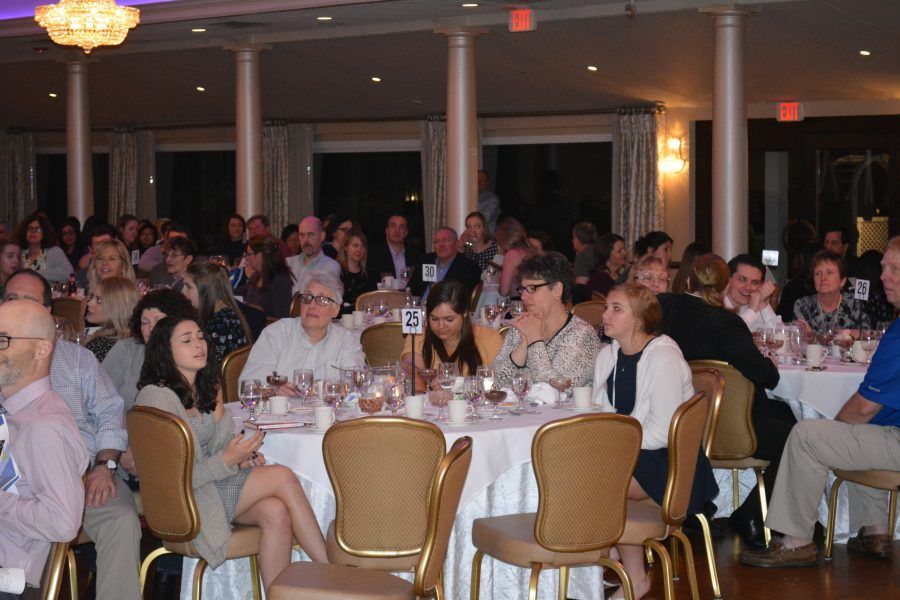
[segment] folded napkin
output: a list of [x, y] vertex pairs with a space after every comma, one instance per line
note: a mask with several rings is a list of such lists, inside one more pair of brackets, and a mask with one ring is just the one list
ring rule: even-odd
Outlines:
[[[546, 382], [537, 382], [532, 385], [526, 398], [526, 402], [533, 402], [537, 404], [552, 405], [556, 403], [557, 399], [557, 391]], [[511, 388], [502, 388], [507, 394], [507, 398], [515, 401], [516, 397]]]

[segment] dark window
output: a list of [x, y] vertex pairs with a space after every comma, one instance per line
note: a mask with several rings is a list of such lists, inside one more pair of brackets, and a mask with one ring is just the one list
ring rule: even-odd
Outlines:
[[[35, 158], [37, 209], [46, 213], [54, 224], [58, 224], [68, 215], [67, 200], [67, 159], [66, 154], [37, 154]], [[92, 157], [93, 183], [94, 197], [93, 214], [108, 219], [109, 193], [109, 153], [95, 153]]]

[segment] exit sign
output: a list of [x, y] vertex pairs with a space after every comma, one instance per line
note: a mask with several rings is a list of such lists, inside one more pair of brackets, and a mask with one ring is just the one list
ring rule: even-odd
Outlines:
[[791, 122], [802, 121], [804, 117], [803, 112], [803, 105], [798, 102], [778, 102], [776, 109], [776, 119], [780, 122]]
[[523, 32], [534, 31], [537, 25], [533, 9], [529, 8], [514, 8], [509, 11], [509, 32]]

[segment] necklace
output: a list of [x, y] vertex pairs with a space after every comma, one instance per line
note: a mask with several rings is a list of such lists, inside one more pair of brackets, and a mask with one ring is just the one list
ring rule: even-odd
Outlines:
[[837, 318], [843, 303], [843, 293], [839, 297], [839, 301], [837, 306], [834, 311], [828, 312], [823, 308], [818, 298], [816, 300], [819, 311], [823, 324], [829, 326], [833, 325]]

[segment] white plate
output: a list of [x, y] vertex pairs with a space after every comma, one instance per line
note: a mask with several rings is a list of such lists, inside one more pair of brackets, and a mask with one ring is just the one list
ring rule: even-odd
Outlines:
[[582, 412], [599, 411], [601, 407], [597, 406], [591, 406], [583, 408], [580, 408], [572, 406], [570, 407], [564, 407], [563, 410], [574, 412]]
[[439, 423], [452, 427], [459, 427], [471, 425], [477, 422], [473, 417], [469, 417], [465, 422], [453, 422], [448, 419], [438, 420]]

